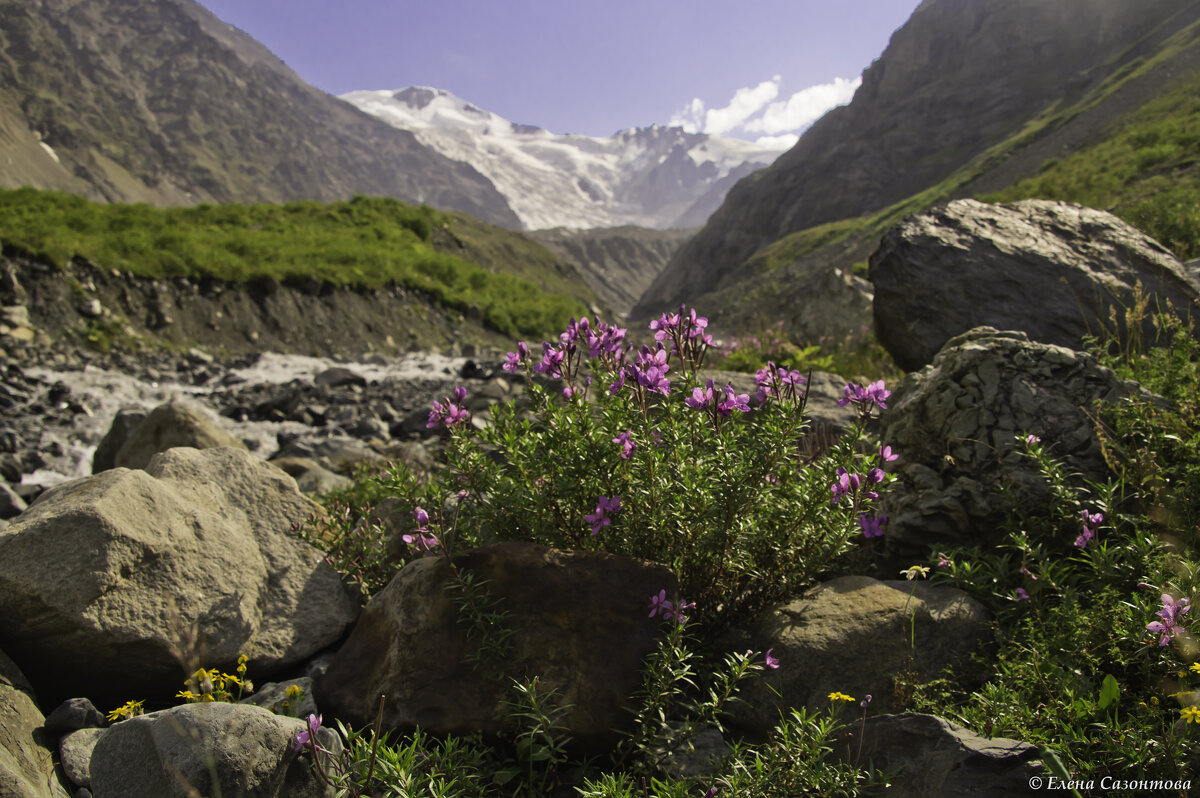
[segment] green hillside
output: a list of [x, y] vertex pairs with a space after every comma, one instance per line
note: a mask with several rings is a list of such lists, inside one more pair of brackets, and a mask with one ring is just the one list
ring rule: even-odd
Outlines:
[[1005, 190], [980, 196], [984, 201], [1005, 202], [1031, 198], [1064, 200], [1109, 210], [1154, 237], [1184, 259], [1200, 257], [1200, 73], [1115, 123], [1106, 133], [1105, 141], [1059, 160], [1045, 161], [1039, 174], [1021, 181]]
[[282, 281], [314, 278], [334, 284], [374, 288], [391, 282], [425, 294], [436, 304], [459, 311], [477, 308], [485, 325], [508, 336], [542, 333], [560, 326], [567, 317], [581, 315], [594, 298], [569, 267], [544, 248], [524, 237], [459, 214], [448, 214], [386, 198], [356, 197], [347, 201], [324, 203], [308, 201], [283, 204], [215, 205], [160, 209], [143, 204], [97, 204], [73, 195], [24, 188], [0, 192], [0, 242], [58, 266], [77, 256], [98, 265], [152, 278], [205, 277], [238, 283], [267, 276]]

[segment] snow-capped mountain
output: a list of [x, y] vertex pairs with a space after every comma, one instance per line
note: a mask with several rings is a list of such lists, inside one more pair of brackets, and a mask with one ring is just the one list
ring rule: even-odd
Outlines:
[[656, 228], [691, 227], [703, 224], [738, 179], [774, 161], [781, 151], [734, 139], [687, 133], [680, 128], [659, 126], [626, 129], [606, 138], [554, 134], [535, 126], [516, 124], [475, 106], [446, 91], [422, 87], [411, 87], [397, 91], [356, 91], [340, 98], [402, 129], [411, 131], [421, 143], [452, 159], [466, 162], [490, 179], [512, 207], [526, 229], [610, 227], [628, 225]]

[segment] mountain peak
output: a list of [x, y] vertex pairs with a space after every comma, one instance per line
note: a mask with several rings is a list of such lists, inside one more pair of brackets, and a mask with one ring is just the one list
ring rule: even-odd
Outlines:
[[468, 163], [495, 183], [527, 229], [616, 227], [626, 225], [663, 228], [698, 226], [720, 203], [726, 190], [739, 178], [772, 162], [781, 150], [741, 141], [685, 132], [682, 128], [659, 125], [626, 128], [604, 138], [571, 134], [557, 135], [535, 126], [514, 123], [446, 91], [429, 87], [409, 87], [395, 91], [357, 91], [340, 98], [396, 127], [413, 132], [422, 143], [448, 157]]

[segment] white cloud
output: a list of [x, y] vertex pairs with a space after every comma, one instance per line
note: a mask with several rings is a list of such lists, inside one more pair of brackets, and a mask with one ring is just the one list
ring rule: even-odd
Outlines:
[[737, 128], [760, 111], [778, 96], [781, 76], [776, 75], [770, 80], [762, 82], [756, 86], [738, 89], [726, 107], [715, 109], [709, 109], [705, 114], [703, 132], [712, 135], [722, 135]]
[[853, 80], [838, 77], [831, 83], [812, 86], [791, 95], [786, 101], [771, 103], [760, 117], [748, 121], [744, 126], [745, 132], [775, 135], [787, 132], [800, 132], [813, 124], [832, 108], [849, 102], [862, 81], [861, 76]]
[[699, 133], [703, 125], [705, 108], [705, 103], [699, 98], [694, 98], [689, 105], [672, 116], [668, 126], [681, 127], [688, 133]]
[[754, 143], [760, 146], [771, 149], [785, 150], [789, 149], [795, 145], [799, 139], [799, 134], [782, 134], [784, 135], [766, 136], [762, 136], [755, 139]]
[[701, 132], [712, 135], [726, 135], [753, 140], [761, 146], [783, 149], [792, 147], [803, 132], [832, 108], [849, 103], [862, 81], [861, 76], [854, 79], [836, 78], [830, 83], [811, 86], [793, 94], [785, 100], [773, 102], [779, 95], [782, 78], [778, 75], [755, 86], [738, 89], [726, 105], [720, 108], [709, 108], [701, 98], [695, 98], [684, 108], [671, 116], [670, 125], [681, 127], [689, 133]]

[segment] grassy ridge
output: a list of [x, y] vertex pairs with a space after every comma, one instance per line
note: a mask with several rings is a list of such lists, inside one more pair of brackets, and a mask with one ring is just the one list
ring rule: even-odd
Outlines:
[[[296, 202], [286, 204], [214, 205], [159, 209], [147, 205], [97, 204], [73, 195], [24, 188], [0, 192], [0, 241], [59, 266], [78, 256], [100, 265], [151, 278], [208, 277], [236, 283], [267, 276], [278, 279], [314, 278], [335, 284], [371, 288], [393, 283], [424, 293], [441, 306], [460, 311], [477, 308], [484, 324], [506, 335], [535, 334], [558, 328], [567, 317], [584, 314], [585, 289], [552, 270], [553, 256], [526, 251], [538, 246], [518, 235], [424, 206], [411, 206], [394, 199], [358, 197], [334, 203]], [[442, 238], [453, 240], [463, 255], [440, 251]], [[489, 268], [467, 259], [475, 256]]]
[[1151, 102], [1114, 124], [1103, 142], [1064, 158], [1045, 162], [1038, 175], [1022, 180], [1010, 188], [980, 197], [989, 202], [1004, 202], [1030, 198], [1057, 199], [1107, 209], [1161, 241], [1183, 259], [1200, 257], [1200, 74]]

